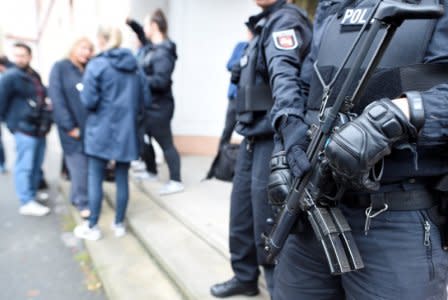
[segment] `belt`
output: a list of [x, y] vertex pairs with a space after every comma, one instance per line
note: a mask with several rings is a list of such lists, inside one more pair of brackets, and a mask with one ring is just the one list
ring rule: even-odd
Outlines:
[[366, 194], [347, 194], [342, 197], [341, 202], [347, 206], [353, 208], [363, 208], [372, 207], [374, 209], [380, 209], [387, 205], [387, 210], [398, 211], [405, 211], [427, 209], [436, 206], [438, 203], [439, 197], [436, 192], [425, 189], [418, 189], [420, 190], [390, 192]]

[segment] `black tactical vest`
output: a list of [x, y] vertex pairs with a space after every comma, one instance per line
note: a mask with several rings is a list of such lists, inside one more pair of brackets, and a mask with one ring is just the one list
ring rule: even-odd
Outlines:
[[[386, 97], [393, 99], [401, 95], [403, 91], [408, 91], [410, 87], [419, 86], [419, 82], [405, 82], [401, 75], [406, 67], [413, 69], [415, 65], [422, 63], [434, 29], [435, 20], [406, 20], [397, 30], [385, 53], [362, 95], [359, 105], [354, 108], [354, 112], [361, 112], [370, 102]], [[362, 26], [370, 14], [376, 1], [372, 0], [357, 1], [353, 7], [348, 7], [341, 14], [332, 16], [326, 27], [325, 33], [322, 38], [317, 59], [317, 68], [323, 81], [327, 84], [332, 81], [334, 76], [352, 45]], [[432, 177], [448, 173], [448, 151], [439, 147], [419, 146], [417, 147], [418, 169], [415, 168], [414, 160], [415, 156], [410, 150], [395, 150], [385, 158], [385, 170], [383, 178], [383, 183], [397, 182], [411, 178]], [[323, 88], [316, 71], [311, 77], [310, 91], [307, 103], [307, 113], [306, 120], [310, 123], [317, 123], [317, 112], [321, 107]], [[334, 86], [334, 91], [339, 91], [350, 66], [350, 61]], [[379, 41], [382, 31], [380, 31], [364, 63], [365, 68]], [[338, 92], [333, 92], [328, 99], [329, 107], [333, 104]], [[422, 0], [421, 3], [432, 3], [432, 0]], [[356, 83], [354, 83], [351, 92], [354, 90]]]

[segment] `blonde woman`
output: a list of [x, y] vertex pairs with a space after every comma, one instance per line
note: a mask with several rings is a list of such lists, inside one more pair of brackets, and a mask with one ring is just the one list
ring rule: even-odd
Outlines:
[[89, 62], [84, 75], [81, 100], [88, 111], [84, 139], [84, 150], [88, 157], [88, 194], [90, 213], [89, 222], [76, 227], [74, 233], [77, 237], [92, 240], [98, 240], [101, 236], [101, 232], [97, 225], [101, 210], [101, 204], [103, 196], [102, 183], [104, 179], [104, 171], [109, 160], [115, 161], [116, 199], [116, 216], [115, 221], [112, 225], [116, 236], [123, 236], [126, 232], [123, 222], [128, 204], [128, 175], [129, 163], [138, 158], [137, 117], [138, 112], [149, 106], [149, 93], [143, 72], [138, 68], [136, 59], [128, 49], [120, 48], [121, 40], [121, 33], [119, 29], [111, 27], [101, 27], [98, 32], [98, 47], [101, 52]]
[[80, 92], [82, 88], [82, 77], [86, 66], [93, 53], [93, 44], [87, 37], [83, 37], [76, 40], [73, 44], [69, 52], [68, 58], [56, 62], [53, 66], [50, 75], [48, 92], [54, 107], [53, 116], [58, 128], [61, 143], [64, 153], [64, 158], [71, 177], [71, 190], [70, 195], [71, 203], [79, 210], [81, 217], [88, 218], [90, 214], [88, 207], [87, 188], [87, 157], [83, 152], [83, 147], [81, 138], [85, 123], [87, 112], [80, 100]]

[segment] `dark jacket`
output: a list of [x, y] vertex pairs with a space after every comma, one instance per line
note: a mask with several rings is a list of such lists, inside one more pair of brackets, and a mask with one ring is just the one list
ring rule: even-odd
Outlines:
[[78, 153], [82, 153], [82, 139], [78, 140], [68, 136], [68, 132], [75, 128], [79, 128], [83, 134], [87, 111], [81, 102], [80, 95], [82, 88], [82, 71], [77, 67], [68, 59], [64, 59], [55, 63], [50, 73], [48, 93], [53, 103], [53, 118], [58, 127], [61, 144], [65, 154]]
[[[436, 85], [430, 89], [421, 92], [425, 114], [425, 123], [419, 134], [417, 145], [418, 170], [414, 164], [414, 155], [409, 151], [401, 151], [396, 149], [386, 158], [383, 179], [393, 177], [406, 178], [431, 177], [448, 173], [448, 159], [446, 150], [448, 141], [448, 83]], [[306, 108], [312, 105], [309, 91], [313, 89], [313, 85], [320, 85], [319, 81], [312, 81], [313, 67], [321, 50], [320, 48], [326, 32], [330, 29], [333, 10], [331, 1], [321, 1], [317, 11], [321, 14], [316, 16], [315, 23], [312, 49], [305, 60], [300, 79], [302, 88], [295, 97], [287, 98], [272, 111], [273, 124], [284, 115], [293, 115], [303, 120], [308, 112]], [[437, 20], [431, 35], [423, 58], [421, 62], [425, 64], [436, 63], [448, 63], [448, 3], [444, 1], [445, 14]], [[421, 47], [422, 41], [415, 39], [415, 47]], [[397, 167], [396, 162], [405, 162]], [[405, 23], [399, 30], [405, 30]], [[409, 32], [410, 36], [415, 32]], [[337, 44], [332, 46], [338, 48]], [[364, 4], [363, 1], [357, 3]], [[338, 90], [333, 93], [337, 94]]]
[[81, 93], [81, 101], [88, 110], [84, 139], [85, 154], [109, 160], [115, 160], [121, 162], [129, 162], [138, 158], [137, 117], [138, 112], [144, 109], [144, 106], [149, 107], [150, 99], [146, 81], [142, 71], [138, 68], [136, 60], [130, 51], [126, 49], [119, 48], [106, 51], [91, 60], [87, 66], [83, 80], [84, 87]]
[[152, 96], [152, 103], [151, 110], [156, 110], [163, 109], [163, 107], [173, 107], [174, 100], [172, 94], [172, 79], [171, 79], [177, 57], [176, 46], [171, 40], [166, 40], [159, 44], [147, 44], [144, 49], [144, 54], [139, 63], [142, 66], [146, 76]]
[[[311, 24], [307, 17], [306, 12], [291, 4], [287, 4], [285, 0], [279, 0], [259, 14], [251, 17], [246, 24], [254, 30], [254, 37], [249, 44], [245, 54], [247, 58], [241, 61], [241, 78], [239, 84], [239, 90], [237, 102], [238, 120], [236, 131], [243, 136], [273, 136], [273, 132], [269, 116], [270, 107], [267, 111], [257, 110], [244, 110], [240, 108], [244, 100], [243, 90], [248, 86], [258, 87], [267, 86], [271, 89], [273, 108], [287, 100], [296, 99], [300, 89], [299, 76], [303, 61], [309, 50], [312, 38]], [[294, 43], [289, 47], [281, 47], [277, 38], [278, 34], [286, 34]]]
[[46, 90], [41, 81], [39, 74], [33, 70], [26, 71], [16, 67], [12, 67], [6, 71], [0, 79], [0, 119], [5, 120], [8, 127], [11, 132], [19, 131], [34, 136], [43, 136], [49, 131], [51, 124], [51, 113], [49, 105], [45, 102]]

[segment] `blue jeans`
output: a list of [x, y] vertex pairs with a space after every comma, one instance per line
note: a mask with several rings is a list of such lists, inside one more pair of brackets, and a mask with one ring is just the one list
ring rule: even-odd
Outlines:
[[15, 179], [16, 193], [22, 205], [26, 204], [30, 201], [35, 200], [36, 193], [41, 179], [41, 166], [44, 158], [45, 150], [45, 144], [46, 142], [44, 137], [35, 137], [24, 134], [20, 132], [15, 132], [14, 134], [16, 145], [16, 151], [17, 153], [15, 167]]
[[[89, 207], [91, 214], [89, 220], [89, 227], [94, 227], [98, 222], [101, 211], [101, 208], [103, 196], [103, 191], [102, 184], [104, 179], [106, 166], [108, 161], [98, 158], [92, 156], [88, 156], [88, 191]], [[127, 207], [129, 195], [128, 180], [128, 175], [129, 163], [116, 162], [115, 169], [116, 193], [116, 213], [115, 224], [122, 223], [124, 219]]]
[[[299, 235], [290, 235], [280, 255], [279, 263], [275, 269], [275, 300], [299, 299], [304, 300], [352, 300], [356, 299], [369, 300], [391, 300], [402, 299], [411, 300], [432, 299], [437, 300], [447, 299], [448, 269], [448, 252], [442, 251], [440, 232], [436, 226], [431, 220], [426, 210], [414, 211], [386, 211], [372, 219], [368, 235], [364, 235], [365, 209], [351, 209], [343, 207], [345, 215], [352, 228], [353, 234], [365, 265], [364, 269], [339, 276], [331, 276], [325, 256], [321, 246], [314, 236], [311, 229]], [[425, 224], [429, 227], [425, 231]]]
[[75, 206], [80, 210], [88, 208], [88, 195], [87, 191], [88, 181], [88, 158], [84, 153], [73, 152], [75, 153], [66, 154], [65, 159], [66, 165], [69, 171], [71, 184], [71, 190], [70, 195], [71, 203]]

